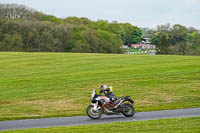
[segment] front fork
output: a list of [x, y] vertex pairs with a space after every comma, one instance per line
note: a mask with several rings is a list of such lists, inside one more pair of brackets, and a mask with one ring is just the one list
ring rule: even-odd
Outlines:
[[92, 110], [97, 111], [101, 108], [98, 104], [98, 102], [96, 103], [91, 103], [92, 107], [93, 106]]

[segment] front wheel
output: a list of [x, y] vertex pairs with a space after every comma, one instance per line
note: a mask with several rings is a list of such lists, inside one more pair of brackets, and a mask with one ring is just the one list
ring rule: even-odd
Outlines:
[[128, 103], [124, 103], [122, 106], [122, 112], [121, 112], [124, 116], [128, 117], [132, 117], [135, 113], [135, 110], [132, 104]]
[[87, 115], [92, 119], [99, 119], [102, 115], [102, 110], [101, 109], [99, 110], [93, 110], [93, 105], [89, 105], [86, 110]]

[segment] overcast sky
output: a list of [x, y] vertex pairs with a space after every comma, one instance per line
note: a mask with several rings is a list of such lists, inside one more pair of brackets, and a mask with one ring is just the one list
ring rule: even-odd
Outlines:
[[155, 28], [157, 25], [169, 23], [174, 24], [180, 24], [184, 25], [188, 27], [194, 27], [200, 29], [200, 0], [0, 0], [0, 3], [11, 3], [22, 4], [35, 9], [44, 13], [54, 15], [58, 17], [64, 18], [69, 16], [86, 17], [93, 20], [103, 19], [104, 20], [123, 22], [128, 22], [140, 27], [146, 27]]

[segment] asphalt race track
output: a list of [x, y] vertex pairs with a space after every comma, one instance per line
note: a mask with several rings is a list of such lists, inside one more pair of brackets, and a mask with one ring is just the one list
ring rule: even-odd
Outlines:
[[67, 117], [52, 118], [36, 119], [19, 120], [11, 121], [0, 121], [0, 131], [5, 130], [23, 129], [32, 128], [42, 128], [60, 126], [73, 126], [77, 125], [94, 124], [110, 123], [114, 122], [131, 121], [138, 121], [153, 120], [157, 119], [174, 118], [178, 118], [189, 117], [200, 116], [200, 108], [191, 108], [187, 109], [167, 110], [158, 111], [146, 112], [139, 112], [135, 114], [135, 116], [127, 118], [122, 115], [117, 115], [105, 116], [105, 115], [100, 118], [102, 119], [96, 120], [92, 120], [88, 117], [87, 116]]

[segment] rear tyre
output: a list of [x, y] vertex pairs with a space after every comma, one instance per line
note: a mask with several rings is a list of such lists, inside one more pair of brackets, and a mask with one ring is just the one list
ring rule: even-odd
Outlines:
[[96, 111], [93, 110], [93, 105], [89, 105], [86, 110], [86, 112], [89, 118], [90, 117], [92, 119], [99, 119], [102, 115], [102, 110], [101, 109]]
[[135, 113], [135, 110], [132, 104], [128, 103], [124, 103], [122, 106], [122, 112], [121, 112], [124, 116], [128, 117], [132, 117]]

